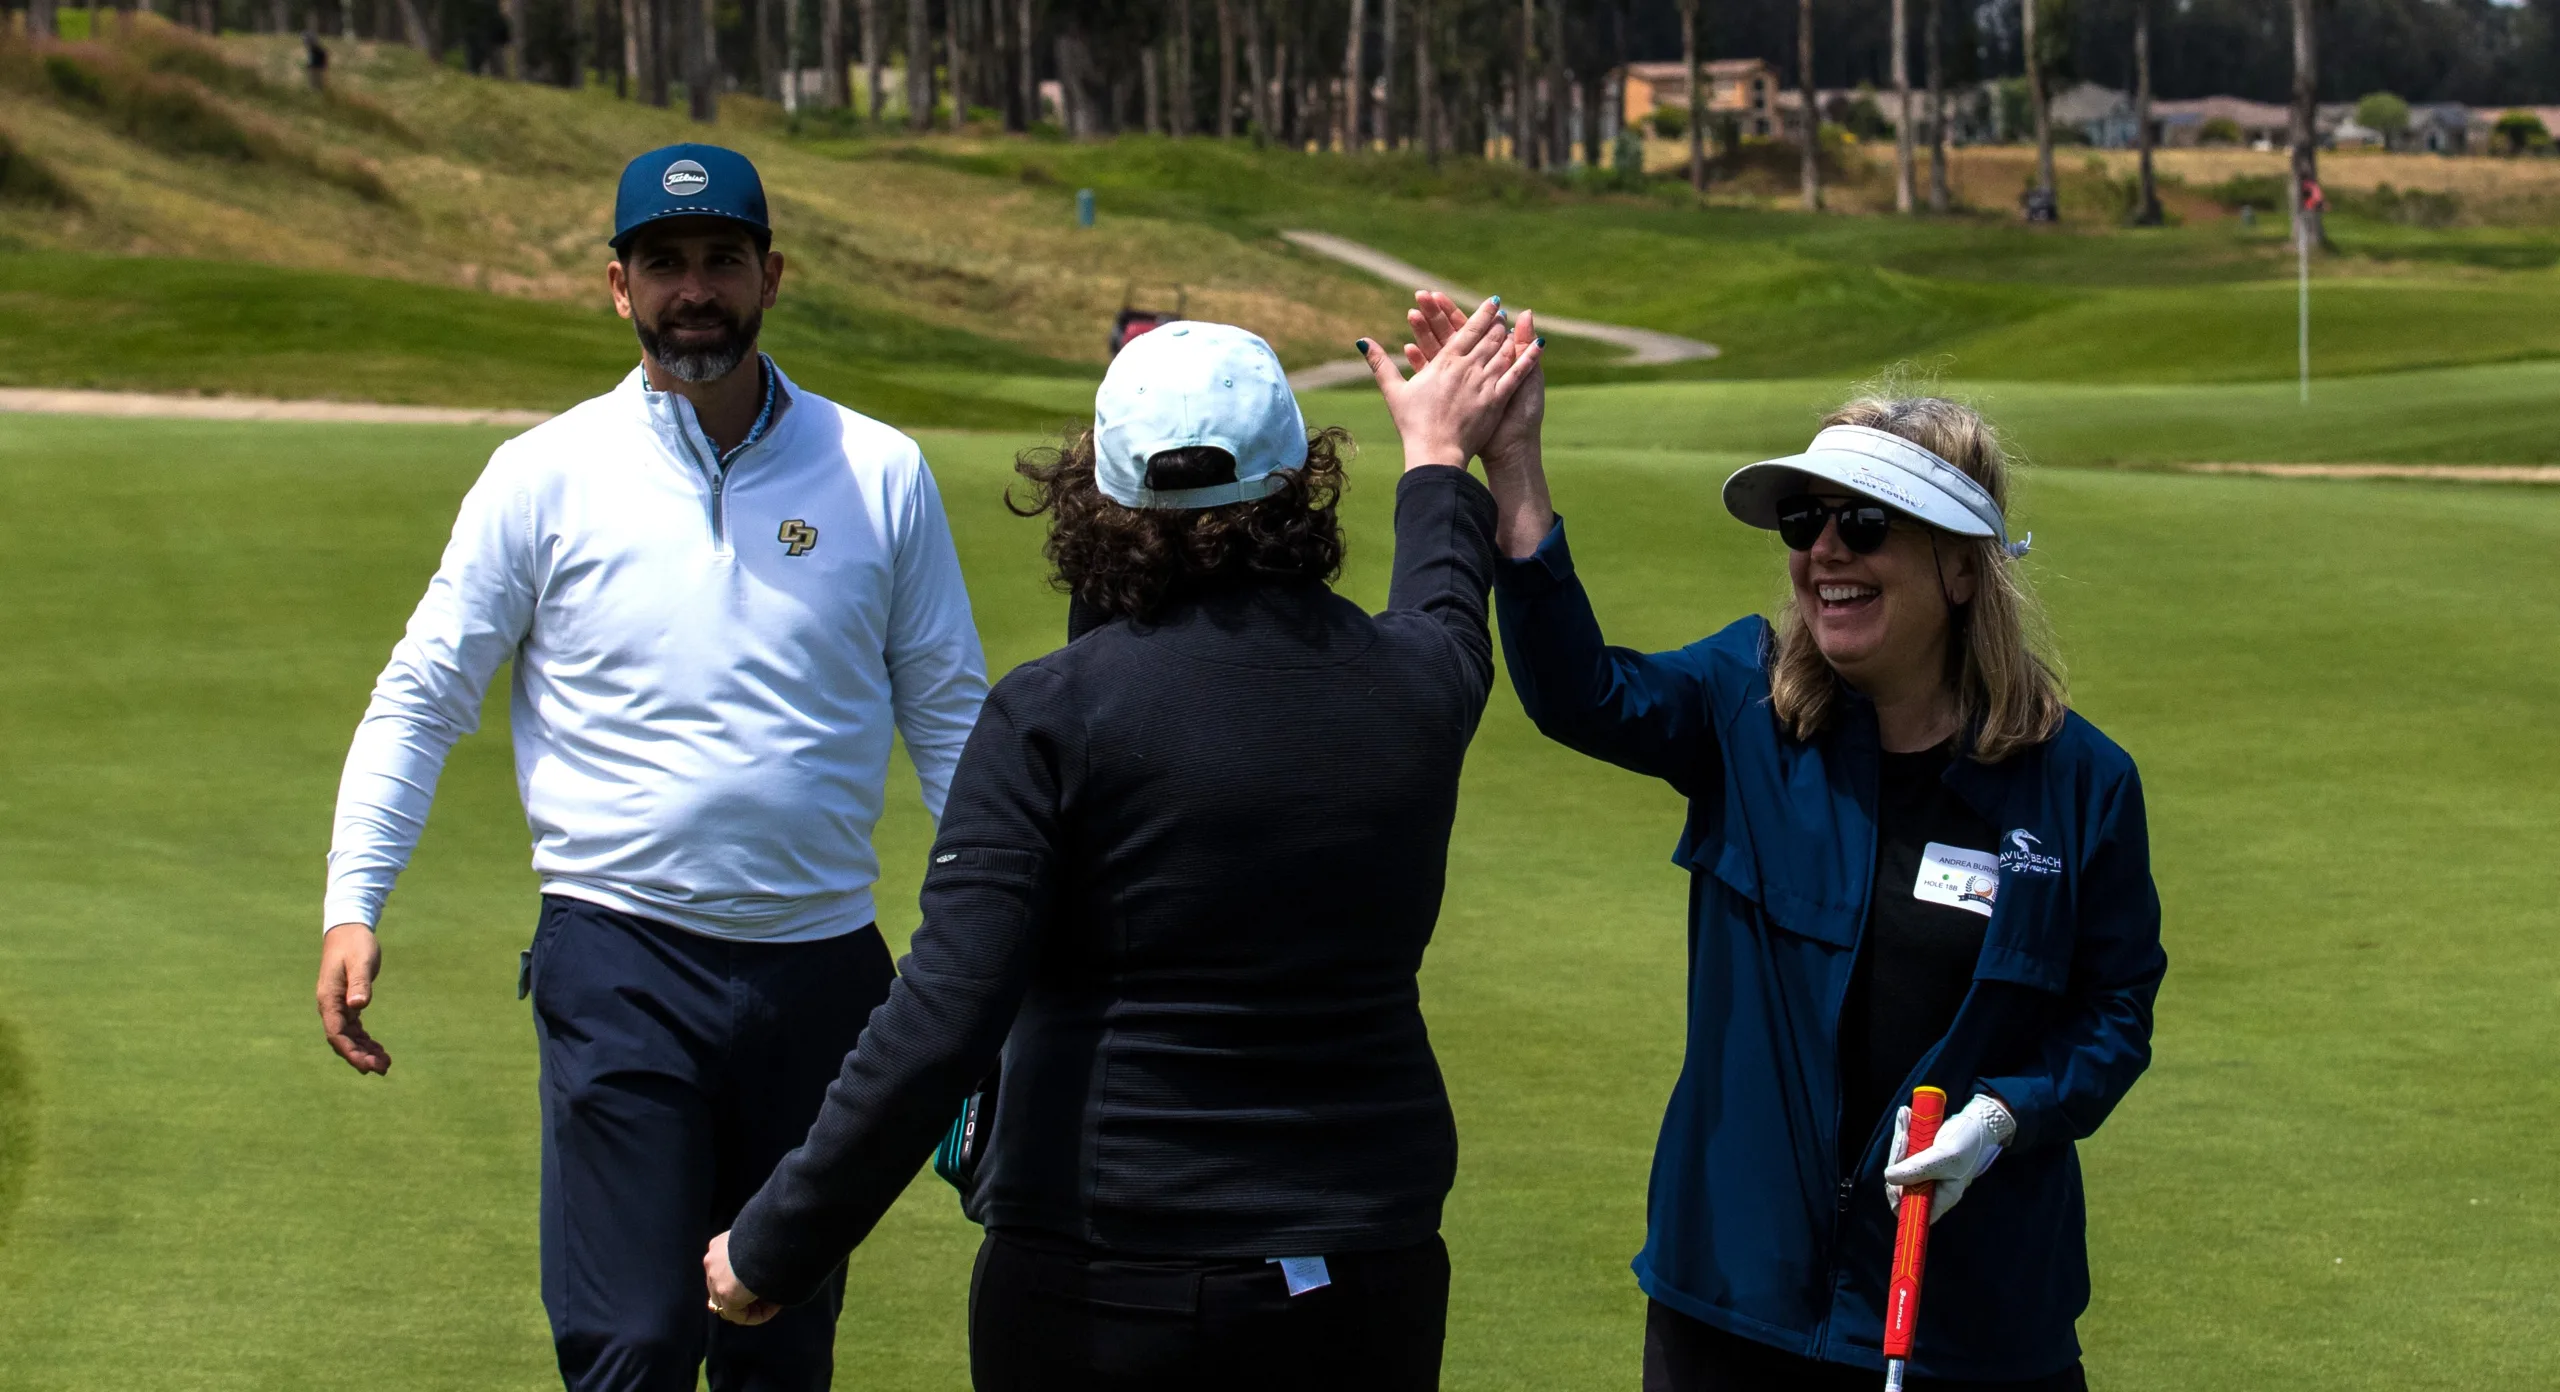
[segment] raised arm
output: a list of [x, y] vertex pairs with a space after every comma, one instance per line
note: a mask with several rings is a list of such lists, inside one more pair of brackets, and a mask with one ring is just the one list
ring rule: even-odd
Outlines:
[[379, 958], [373, 934], [392, 886], [415, 850], [445, 761], [455, 741], [476, 729], [485, 692], [496, 668], [516, 652], [529, 632], [535, 605], [529, 502], [502, 450], [465, 497], [442, 561], [378, 681], [348, 750], [336, 806], [323, 911], [323, 955], [316, 995], [325, 1035], [334, 1050], [359, 1072], [386, 1073], [391, 1057], [361, 1024]]
[[1489, 629], [1489, 593], [1494, 565], [1492, 500], [1486, 489], [1462, 469], [1428, 464], [1407, 469], [1399, 480], [1395, 518], [1396, 541], [1388, 613], [1416, 613], [1430, 620], [1447, 638], [1460, 675], [1462, 704], [1470, 724], [1480, 716], [1493, 680], [1492, 640]]
[[806, 1300], [880, 1220], [948, 1128], [954, 1109], [994, 1064], [1027, 990], [1057, 873], [1061, 787], [1082, 755], [1055, 727], [1073, 717], [1049, 691], [1049, 675], [1031, 668], [1009, 679], [988, 699], [957, 770], [921, 893], [922, 922], [887, 1000], [874, 1011], [803, 1144], [785, 1157], [713, 1250], [745, 1291], [768, 1307]]
[[[1705, 656], [1696, 648], [1651, 655], [1607, 646], [1574, 570], [1543, 470], [1544, 376], [1534, 371], [1511, 398], [1482, 449], [1494, 504], [1495, 544], [1504, 559], [1494, 569], [1505, 659], [1522, 704], [1542, 732], [1571, 748], [1667, 781], [1694, 797], [1716, 766], [1712, 708], [1704, 678]], [[1455, 349], [1467, 325], [1447, 295], [1425, 290], [1407, 316], [1415, 340], [1403, 350], [1409, 365], [1431, 364]], [[1532, 313], [1508, 331], [1514, 347], [1539, 345]]]
[[919, 778], [927, 811], [938, 820], [942, 817], [955, 768], [987, 693], [984, 659], [963, 576], [943, 505], [930, 471], [918, 460], [895, 540], [890, 622], [885, 658], [891, 686], [893, 714]]

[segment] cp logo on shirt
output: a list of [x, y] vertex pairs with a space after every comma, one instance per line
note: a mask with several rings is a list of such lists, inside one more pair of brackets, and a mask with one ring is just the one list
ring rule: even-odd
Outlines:
[[779, 530], [777, 539], [787, 546], [787, 556], [798, 557], [813, 549], [819, 540], [819, 532], [801, 519], [784, 520]]

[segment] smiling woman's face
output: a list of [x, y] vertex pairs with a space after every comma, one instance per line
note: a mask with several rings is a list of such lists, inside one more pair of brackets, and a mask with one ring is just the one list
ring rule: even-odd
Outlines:
[[[1950, 599], [1960, 604], [1972, 599], [1975, 579], [1966, 546], [1940, 546], [1933, 557], [1931, 532], [1924, 525], [1898, 515], [1883, 546], [1862, 556], [1843, 543], [1834, 519], [1808, 551], [1789, 551], [1789, 574], [1798, 615], [1826, 660], [1851, 686], [1871, 695], [1944, 680], [1946, 647], [1950, 633]], [[1814, 493], [1827, 506], [1865, 500], [1834, 492]]]

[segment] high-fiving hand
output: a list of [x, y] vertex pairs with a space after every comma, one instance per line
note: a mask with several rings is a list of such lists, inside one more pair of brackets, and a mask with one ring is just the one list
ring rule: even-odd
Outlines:
[[[1525, 458], [1538, 447], [1545, 403], [1543, 370], [1537, 368], [1524, 378], [1510, 397], [1499, 421], [1481, 451], [1491, 471]], [[1467, 322], [1453, 299], [1442, 291], [1416, 291], [1416, 307], [1405, 314], [1414, 340], [1402, 349], [1407, 363], [1418, 371], [1444, 352]], [[1508, 335], [1515, 353], [1544, 345], [1536, 332], [1534, 311], [1524, 311]]]
[[1490, 299], [1446, 334], [1435, 334], [1436, 351], [1418, 362], [1410, 347], [1406, 356], [1417, 368], [1408, 379], [1378, 343], [1363, 338], [1357, 345], [1371, 368], [1403, 442], [1406, 469], [1436, 464], [1462, 467], [1485, 449], [1513, 396], [1534, 373], [1542, 347], [1532, 339], [1517, 340], [1502, 329], [1498, 299]]

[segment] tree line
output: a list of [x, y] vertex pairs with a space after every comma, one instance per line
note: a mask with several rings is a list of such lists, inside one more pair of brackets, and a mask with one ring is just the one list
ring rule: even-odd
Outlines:
[[[1327, 137], [1358, 104], [1372, 140], [1466, 150], [1516, 122], [1519, 89], [1530, 89], [1534, 125], [1558, 126], [1578, 87], [1595, 106], [1603, 74], [1623, 62], [1679, 57], [1685, 21], [1700, 58], [1755, 57], [1822, 87], [1890, 86], [1895, 51], [1890, 0], [1732, 0], [127, 0], [199, 28], [284, 29], [405, 41], [480, 72], [574, 85], [594, 76], [648, 102], [682, 92], [698, 106], [725, 87], [785, 97], [788, 73], [813, 73], [818, 91], [789, 94], [824, 107], [852, 105], [843, 72], [859, 65], [862, 108], [921, 126], [958, 103], [1020, 130], [1041, 117], [1037, 83], [1059, 81], [1067, 99], [1063, 122], [1086, 134], [1150, 128], [1252, 133], [1304, 143]], [[2316, 64], [2321, 100], [2350, 100], [2370, 92], [2484, 104], [2560, 101], [2560, 0], [2319, 0]], [[2292, 24], [2287, 4], [2258, 0], [2176, 0], [2151, 13], [2150, 60], [2154, 91], [2167, 97], [2233, 94], [2281, 102], [2292, 91]], [[2134, 87], [2131, 31], [2149, 0], [2037, 0], [2042, 77]], [[1930, 23], [1947, 83], [2024, 74], [2024, 0], [1943, 0]], [[1924, 62], [1922, 32], [1905, 24], [1905, 65]], [[1551, 129], [1532, 142], [1547, 159], [1562, 142]], [[58, 0], [21, 0], [32, 21]], [[870, 93], [893, 70], [901, 89]], [[1334, 81], [1356, 67], [1368, 84]]]
[[[1946, 91], [1989, 75], [2024, 75], [2038, 152], [2028, 215], [2049, 214], [2054, 186], [2049, 104], [2058, 85], [2084, 77], [2134, 88], [2141, 155], [2135, 221], [2155, 221], [2150, 100], [2160, 91], [2283, 95], [2294, 108], [2293, 177], [2298, 190], [2316, 190], [2315, 100], [2390, 86], [2422, 100], [2477, 83], [2470, 100], [2534, 97], [2551, 71], [2560, 0], [2164, 0], [1252, 0], [118, 0], [209, 31], [229, 26], [402, 41], [481, 73], [574, 86], [601, 79], [632, 100], [669, 106], [679, 89], [696, 119], [716, 120], [718, 94], [733, 89], [914, 130], [981, 120], [1020, 132], [1052, 117], [1072, 136], [1135, 130], [1275, 142], [1290, 148], [1418, 148], [1431, 156], [1504, 154], [1533, 169], [1604, 163], [1613, 69], [1675, 51], [1689, 67], [1689, 178], [1708, 183], [1702, 61], [1721, 55], [1767, 58], [1800, 92], [1856, 84], [1884, 87], [1896, 137], [1896, 206], [1911, 212], [1921, 203], [1919, 133], [1928, 135], [1929, 206], [1945, 208]], [[1822, 205], [1818, 140], [1798, 139], [1805, 206]], [[56, 0], [24, 0], [30, 33], [53, 31]]]

